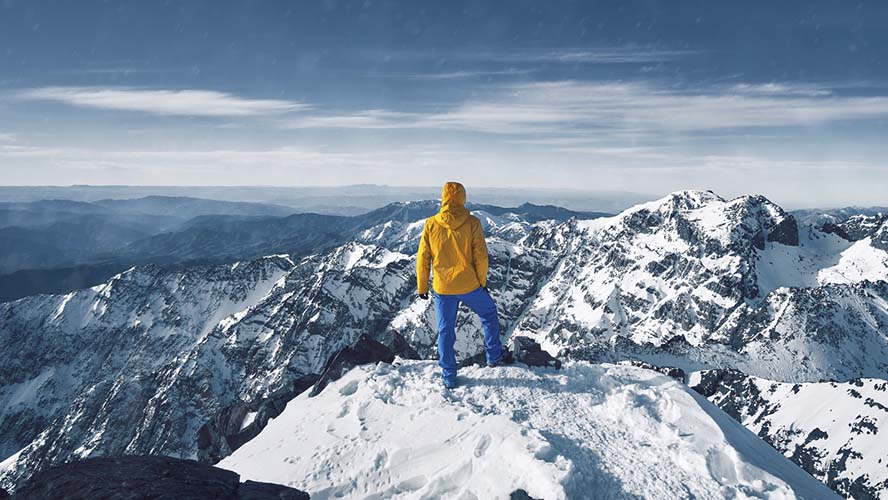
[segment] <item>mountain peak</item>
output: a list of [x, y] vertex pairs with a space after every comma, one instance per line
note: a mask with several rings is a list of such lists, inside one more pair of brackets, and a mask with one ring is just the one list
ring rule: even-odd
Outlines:
[[441, 383], [435, 362], [402, 360], [393, 365], [382, 363], [357, 367], [314, 397], [299, 396], [255, 438], [218, 464], [251, 480], [289, 484], [330, 497], [402, 496], [406, 498], [507, 498], [519, 488], [532, 498], [672, 498], [681, 497], [838, 498], [835, 494], [728, 417], [672, 379], [648, 370], [625, 366], [570, 363], [561, 371], [528, 368], [518, 365], [490, 369], [469, 366], [460, 373], [465, 385], [449, 393], [428, 389]]

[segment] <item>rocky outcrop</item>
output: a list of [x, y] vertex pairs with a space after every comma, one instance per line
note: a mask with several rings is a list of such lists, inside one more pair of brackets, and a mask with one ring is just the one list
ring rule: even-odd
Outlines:
[[510, 500], [542, 500], [530, 496], [526, 491], [522, 489], [518, 489], [510, 494]]
[[120, 456], [114, 457], [91, 458], [49, 468], [31, 477], [12, 497], [16, 500], [59, 500], [92, 499], [125, 500], [144, 498], [170, 500], [186, 498], [192, 500], [309, 500], [307, 493], [281, 485], [248, 481], [241, 484], [237, 473], [192, 461], [158, 456]]
[[279, 415], [284, 409], [288, 402], [312, 386], [319, 379], [318, 375], [306, 375], [288, 383], [267, 397], [251, 404], [237, 403], [224, 409], [198, 430], [198, 460], [203, 463], [215, 464], [261, 432], [269, 420]]
[[317, 396], [329, 383], [338, 379], [352, 368], [359, 365], [380, 362], [390, 363], [394, 362], [395, 354], [387, 346], [370, 338], [366, 335], [362, 335], [356, 343], [339, 351], [330, 359], [320, 377], [313, 386], [309, 395], [310, 397]]
[[517, 336], [512, 338], [510, 346], [512, 358], [516, 361], [530, 366], [539, 367], [548, 367], [560, 369], [562, 365], [561, 361], [542, 349], [539, 343], [527, 337]]

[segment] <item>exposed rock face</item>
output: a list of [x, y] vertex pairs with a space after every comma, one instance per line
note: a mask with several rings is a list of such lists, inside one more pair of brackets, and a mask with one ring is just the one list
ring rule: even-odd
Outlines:
[[643, 368], [658, 372], [668, 376], [680, 382], [684, 383], [686, 380], [686, 372], [680, 368], [665, 366], [658, 366], [645, 362], [637, 360], [627, 360], [620, 363], [623, 364]]
[[511, 493], [510, 500], [541, 500], [530, 496], [524, 489], [520, 489]]
[[367, 336], [363, 335], [354, 345], [344, 348], [331, 358], [320, 377], [312, 388], [310, 396], [316, 396], [331, 382], [336, 380], [352, 368], [359, 365], [380, 362], [393, 363], [395, 356], [391, 349]]
[[261, 432], [269, 420], [279, 415], [284, 409], [288, 402], [315, 384], [320, 376], [309, 374], [288, 383], [264, 399], [250, 404], [238, 403], [224, 409], [199, 429], [197, 459], [204, 463], [215, 464]]
[[527, 337], [516, 336], [512, 338], [511, 345], [511, 354], [513, 359], [518, 362], [523, 363], [529, 366], [544, 367], [549, 367], [557, 369], [561, 368], [562, 362], [541, 348], [540, 344], [533, 340]]
[[849, 241], [858, 241], [868, 237], [872, 237], [879, 232], [888, 220], [888, 215], [882, 214], [868, 215], [862, 214], [860, 215], [853, 215], [846, 218], [836, 218], [823, 222], [820, 228], [823, 232], [836, 234]]
[[309, 500], [309, 494], [286, 486], [248, 481], [241, 484], [237, 473], [187, 460], [156, 456], [121, 456], [116, 457], [90, 458], [47, 469], [35, 475], [18, 490], [13, 498], [17, 500], [70, 500], [87, 498], [117, 500], [140, 498], [164, 499], [223, 500]]
[[749, 376], [734, 370], [709, 370], [690, 374], [689, 385], [804, 469], [844, 496], [857, 499], [884, 498], [888, 495], [888, 447], [883, 445], [888, 424], [888, 381], [875, 379], [855, 379], [844, 383], [830, 382], [795, 384], [781, 383]]

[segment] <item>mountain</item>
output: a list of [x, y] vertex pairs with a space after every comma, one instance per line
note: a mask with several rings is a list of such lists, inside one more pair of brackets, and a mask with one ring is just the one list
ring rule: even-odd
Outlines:
[[248, 479], [290, 485], [310, 492], [314, 498], [467, 498], [506, 499], [519, 490], [532, 498], [558, 499], [581, 498], [636, 499], [712, 498], [831, 499], [837, 496], [694, 392], [666, 376], [638, 368], [573, 362], [560, 371], [515, 366], [495, 368], [471, 367], [461, 373], [464, 385], [452, 391], [433, 390], [441, 384], [435, 361], [402, 361], [391, 365], [384, 363], [356, 368], [312, 398], [306, 393], [298, 397], [259, 435], [218, 464]]
[[[64, 200], [45, 200], [25, 202], [0, 202], [0, 302], [38, 293], [58, 293], [101, 283], [117, 273], [135, 265], [151, 262], [150, 258], [131, 254], [123, 255], [120, 249], [157, 234], [173, 231], [191, 219], [212, 214], [247, 216], [281, 216], [293, 213], [293, 209], [280, 206], [198, 199], [194, 198], [150, 196], [136, 199], [110, 199], [87, 202]], [[167, 262], [180, 263], [183, 259], [174, 259]]]
[[[407, 187], [365, 184], [359, 185], [323, 187], [255, 186], [97, 186], [85, 185], [63, 186], [0, 186], [0, 199], [21, 202], [51, 199], [91, 202], [107, 199], [126, 199], [156, 196], [171, 197], [188, 197], [236, 202], [245, 202], [288, 206], [295, 213], [320, 213], [328, 215], [357, 215], [394, 203], [440, 197], [441, 187]], [[618, 212], [634, 204], [650, 199], [651, 195], [631, 192], [558, 189], [506, 188], [477, 188], [470, 189], [469, 198], [477, 202], [502, 206], [512, 206], [522, 203], [553, 204], [575, 210], [586, 211]]]
[[[415, 297], [414, 254], [425, 214], [436, 207], [433, 201], [392, 205], [363, 220], [347, 240], [303, 257], [274, 256], [234, 263], [165, 269], [154, 266], [138, 266], [99, 286], [62, 295], [30, 297], [0, 305], [0, 343], [5, 346], [0, 364], [0, 482], [7, 487], [52, 463], [93, 455], [144, 453], [193, 458], [199, 455], [198, 430], [236, 405], [254, 405], [322, 370], [334, 354], [366, 333], [406, 357], [433, 358], [437, 333], [432, 305]], [[473, 206], [487, 233], [491, 264], [490, 284], [507, 335], [526, 335], [568, 358], [596, 362], [638, 361], [692, 371], [731, 368], [779, 383], [820, 382], [827, 379], [888, 378], [888, 285], [884, 280], [886, 252], [866, 238], [853, 242], [796, 219], [760, 195], [726, 200], [710, 192], [683, 191], [606, 218], [541, 220], [550, 209], [527, 208], [525, 214]], [[459, 315], [457, 353], [462, 360], [479, 353], [481, 327], [473, 316]], [[848, 468], [842, 476], [857, 482], [859, 469]], [[878, 455], [860, 452], [869, 468]], [[859, 266], [861, 254], [877, 265]], [[854, 420], [838, 420], [838, 425], [854, 425]], [[888, 405], [877, 393], [873, 401]]]
[[888, 448], [883, 445], [888, 427], [888, 381], [877, 379], [855, 379], [844, 383], [830, 382], [794, 384], [776, 382], [749, 376], [733, 370], [709, 370], [690, 374], [688, 384], [805, 470], [844, 496], [855, 498], [884, 498], [888, 489]]
[[[173, 267], [254, 259], [271, 254], [287, 254], [297, 258], [331, 249], [354, 238], [356, 232], [388, 222], [413, 222], [434, 215], [440, 204], [436, 201], [396, 203], [356, 216], [340, 216], [305, 213], [284, 216], [268, 215], [283, 210], [279, 207], [188, 198], [147, 197], [133, 200], [105, 200], [89, 203], [62, 201], [6, 204], [14, 207], [27, 206], [44, 216], [53, 209], [74, 207], [87, 215], [66, 215], [47, 225], [0, 227], [0, 302], [38, 293], [57, 293], [95, 285], [134, 265], [155, 264]], [[584, 218], [603, 216], [608, 214], [569, 211], [563, 208], [526, 203], [514, 208], [470, 204], [470, 208], [481, 210], [499, 217], [518, 217], [527, 224], [549, 219], [563, 221], [573, 217]], [[92, 213], [111, 209], [111, 213]]]
[[798, 227], [795, 218], [761, 196], [744, 196], [727, 201], [710, 192], [677, 192], [663, 199], [634, 207], [617, 216], [537, 228], [527, 238], [526, 244], [559, 249], [561, 258], [556, 269], [529, 304], [514, 332], [534, 338], [550, 349], [576, 352], [614, 349], [615, 342], [679, 349], [694, 361], [738, 368], [750, 374], [783, 381], [812, 381], [861, 377], [888, 378], [887, 307], [888, 253], [864, 240], [854, 243], [812, 227]]

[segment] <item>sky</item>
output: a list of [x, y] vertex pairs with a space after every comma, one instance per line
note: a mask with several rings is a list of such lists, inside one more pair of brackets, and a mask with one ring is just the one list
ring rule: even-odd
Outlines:
[[726, 197], [757, 192], [790, 207], [888, 204], [888, 2], [792, 1], [440, 1], [183, 1], [177, 2], [0, 0], [0, 185], [66, 185], [70, 184], [326, 186], [360, 184], [427, 186], [458, 179], [468, 186], [626, 191], [661, 194], [680, 189], [711, 189]]

